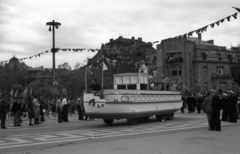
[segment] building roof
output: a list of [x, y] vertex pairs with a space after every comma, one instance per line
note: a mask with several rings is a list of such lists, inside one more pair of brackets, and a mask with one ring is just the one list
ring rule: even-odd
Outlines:
[[187, 41], [193, 42], [197, 45], [210, 46], [217, 46], [213, 44], [205, 41], [203, 41], [198, 38], [192, 37], [186, 39], [189, 40]]

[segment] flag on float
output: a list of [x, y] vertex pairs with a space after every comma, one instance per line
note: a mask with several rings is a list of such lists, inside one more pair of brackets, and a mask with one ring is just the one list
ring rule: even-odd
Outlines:
[[93, 75], [93, 72], [90, 70], [91, 66], [91, 64], [88, 68], [87, 66], [87, 70], [89, 74]]
[[108, 65], [109, 67], [110, 63], [111, 60], [103, 56], [102, 58], [97, 61], [99, 67], [102, 68], [102, 71], [107, 70], [108, 70]]
[[103, 69], [102, 67], [103, 71], [108, 70], [108, 69], [104, 61], [103, 62], [103, 67], [102, 65]]

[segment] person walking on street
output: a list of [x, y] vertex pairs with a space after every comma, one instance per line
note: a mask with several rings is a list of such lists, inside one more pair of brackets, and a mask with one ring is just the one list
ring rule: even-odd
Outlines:
[[62, 123], [63, 119], [62, 121], [62, 115], [63, 117], [62, 112], [62, 103], [61, 98], [59, 95], [56, 103], [56, 105], [58, 116], [58, 123]]
[[0, 101], [0, 111], [1, 125], [2, 130], [3, 129], [7, 129], [6, 125], [5, 127], [6, 117], [9, 107], [9, 104], [7, 98], [7, 93], [6, 95], [4, 92], [3, 97]]
[[62, 101], [62, 108], [63, 106], [62, 113], [62, 118], [64, 122], [69, 122], [68, 119], [68, 106], [67, 97], [66, 94]]
[[34, 119], [34, 114], [33, 103], [31, 98], [30, 96], [27, 100], [26, 98], [27, 103], [27, 107], [29, 122], [29, 126], [34, 126], [33, 122], [32, 121], [33, 117]]
[[77, 99], [77, 103], [78, 113], [79, 114], [78, 117], [79, 120], [83, 120], [84, 118], [83, 119], [83, 114], [82, 110], [83, 112], [82, 108], [83, 104], [83, 100], [81, 96], [80, 95]]
[[14, 116], [14, 127], [21, 126], [20, 124], [21, 116], [21, 101], [20, 97], [17, 97], [17, 101], [14, 102], [12, 107], [12, 111]]
[[37, 98], [37, 96], [34, 96], [33, 102], [34, 116], [35, 114], [34, 123], [35, 125], [39, 124], [39, 119], [40, 115], [39, 111], [40, 112], [39, 110], [40, 104]]
[[184, 113], [185, 103], [185, 98], [186, 97], [182, 96], [182, 102], [181, 113]]
[[45, 103], [43, 98], [41, 95], [39, 98], [40, 107], [39, 105], [39, 109], [40, 113], [39, 111], [40, 115], [40, 121], [41, 123], [45, 121], [44, 114], [45, 107]]
[[187, 103], [189, 113], [193, 112], [192, 111], [192, 102], [191, 95], [189, 93], [188, 96], [186, 98], [186, 105]]
[[206, 112], [208, 121], [209, 129], [208, 127], [209, 131], [211, 127], [211, 120], [212, 106], [212, 97], [210, 92], [207, 92], [207, 95], [204, 99], [203, 106], [203, 110], [205, 114]]
[[198, 113], [201, 113], [202, 108], [203, 98], [201, 95], [202, 94], [199, 94], [196, 99], [197, 103], [197, 109]]
[[221, 105], [220, 98], [216, 91], [213, 90], [212, 107], [211, 122], [211, 128], [209, 129], [217, 131], [221, 131], [221, 126], [220, 115]]

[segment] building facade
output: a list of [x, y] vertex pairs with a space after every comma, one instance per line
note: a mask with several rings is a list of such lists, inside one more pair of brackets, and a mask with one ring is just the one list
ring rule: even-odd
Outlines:
[[[138, 38], [136, 39], [135, 37], [129, 38], [124, 38], [121, 36], [116, 39], [112, 39], [107, 43], [102, 45], [101, 49], [98, 52], [91, 60], [90, 58], [88, 64], [94, 63], [94, 60], [95, 61], [103, 56], [109, 59], [112, 66], [110, 68], [112, 74], [117, 73], [135, 72], [139, 70], [135, 68], [135, 63], [139, 62], [142, 60], [147, 61], [147, 58], [151, 64], [152, 66], [153, 64], [152, 57], [152, 53], [154, 53], [156, 58], [156, 49], [153, 48], [151, 42], [146, 42], [142, 41], [142, 38]], [[155, 61], [155, 66], [156, 64], [156, 60]]]
[[240, 64], [240, 48], [235, 48], [227, 49], [226, 47], [214, 45], [214, 40], [206, 41], [201, 40], [201, 34], [199, 34], [198, 38], [174, 39], [162, 40], [161, 44], [157, 45], [157, 70], [163, 75], [157, 79], [162, 80], [166, 79], [170, 80], [170, 82], [178, 84], [180, 88], [184, 93], [187, 90], [196, 93], [203, 93], [212, 89], [225, 91], [229, 89], [236, 91], [238, 91], [238, 87], [235, 83], [234, 85], [230, 69], [231, 67]]

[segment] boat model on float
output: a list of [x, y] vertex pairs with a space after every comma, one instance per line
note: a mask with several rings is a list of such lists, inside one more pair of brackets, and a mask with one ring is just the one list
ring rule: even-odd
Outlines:
[[106, 125], [111, 125], [115, 119], [127, 119], [129, 124], [134, 124], [141, 120], [148, 120], [150, 116], [156, 116], [156, 120], [170, 120], [174, 118], [174, 112], [178, 111], [182, 106], [182, 98], [180, 92], [172, 91], [161, 91], [149, 90], [148, 82], [149, 82], [148, 74], [144, 73], [122, 73], [120, 74], [115, 74], [114, 76], [113, 85], [114, 89], [105, 89], [101, 92], [95, 92], [89, 93], [85, 92], [83, 97], [84, 101], [85, 114], [91, 118], [98, 118], [103, 119]]

